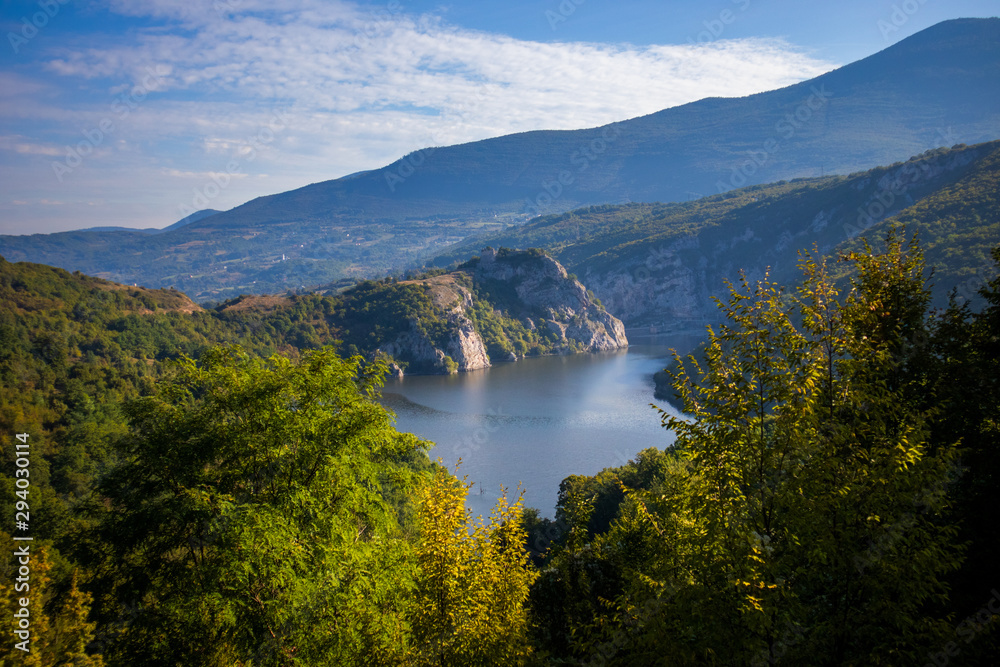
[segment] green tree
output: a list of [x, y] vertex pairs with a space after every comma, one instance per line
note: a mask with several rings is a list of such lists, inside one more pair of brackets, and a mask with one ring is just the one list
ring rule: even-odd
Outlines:
[[968, 303], [961, 305], [953, 298], [947, 310], [934, 322], [931, 339], [938, 366], [932, 399], [940, 406], [933, 427], [935, 442], [946, 442], [959, 438], [962, 474], [954, 485], [955, 504], [949, 519], [960, 526], [959, 541], [969, 546], [960, 570], [951, 577], [951, 609], [960, 634], [953, 637], [961, 648], [962, 664], [988, 664], [1000, 650], [1000, 623], [972, 626], [962, 625], [968, 617], [976, 617], [997, 585], [997, 555], [1000, 551], [1000, 275], [996, 272], [1000, 262], [1000, 247], [993, 248], [994, 277], [978, 290], [988, 305], [979, 313], [971, 313]]
[[105, 623], [119, 631], [108, 639], [111, 664], [267, 665], [391, 663], [406, 647], [404, 601], [412, 580], [408, 545], [400, 529], [399, 508], [386, 500], [388, 490], [413, 489], [416, 481], [407, 460], [424, 445], [412, 435], [396, 433], [387, 414], [373, 399], [386, 369], [382, 364], [365, 365], [360, 358], [341, 359], [329, 348], [304, 354], [298, 363], [279, 356], [261, 361], [235, 347], [212, 349], [197, 363], [184, 357], [172, 379], [161, 384], [158, 396], [137, 399], [126, 408], [132, 429], [117, 445], [121, 462], [99, 485], [98, 500], [107, 507], [97, 532], [100, 555], [96, 586]]
[[842, 305], [823, 266], [806, 257], [803, 265], [807, 278], [799, 293], [805, 329], [811, 338], [817, 382], [807, 419], [812, 452], [800, 480], [804, 523], [800, 525], [797, 559], [814, 566], [800, 568], [795, 585], [805, 610], [799, 626], [804, 632], [791, 655], [822, 655], [830, 665], [859, 660], [876, 663], [919, 662], [946, 637], [947, 624], [930, 610], [929, 604], [946, 596], [946, 576], [961, 560], [953, 526], [943, 519], [948, 507], [947, 491], [955, 460], [955, 440], [933, 442], [930, 426], [936, 412], [927, 408], [928, 375], [927, 290], [923, 257], [915, 238], [904, 240], [901, 233], [890, 229], [882, 252], [874, 252], [866, 243], [864, 252], [843, 258], [857, 265], [857, 274]]
[[687, 649], [694, 654], [715, 655], [727, 662], [748, 663], [762, 652], [772, 654], [798, 603], [791, 585], [793, 569], [786, 556], [796, 540], [800, 502], [795, 482], [809, 458], [807, 424], [801, 418], [810, 411], [809, 396], [815, 382], [808, 340], [795, 328], [782, 301], [782, 289], [765, 278], [754, 285], [742, 278], [741, 291], [733, 289], [729, 301], [719, 304], [728, 321], [717, 332], [710, 330], [704, 368], [692, 358], [694, 377], [680, 364], [674, 383], [689, 418], [678, 418], [662, 411], [664, 425], [677, 433], [677, 448], [685, 455], [691, 470], [681, 510], [694, 521], [694, 530], [683, 538], [693, 541], [683, 550], [689, 561], [683, 564], [698, 585], [687, 597], [692, 619], [703, 625], [684, 631], [701, 638]]
[[946, 639], [949, 627], [931, 606], [946, 594], [945, 576], [960, 560], [953, 529], [943, 518], [955, 443], [933, 443], [928, 425], [931, 416], [917, 400], [928, 374], [924, 351], [927, 296], [919, 248], [892, 232], [883, 252], [846, 257], [858, 270], [843, 302], [824, 265], [804, 257], [805, 282], [794, 300], [766, 278], [753, 284], [745, 279], [720, 306], [728, 321], [710, 334], [703, 363], [691, 357], [671, 370], [686, 416], [679, 418], [662, 411], [664, 425], [677, 433], [678, 463], [655, 489], [626, 492], [627, 502], [610, 532], [588, 545], [590, 563], [611, 562], [627, 553], [645, 553], [646, 563], [629, 575], [629, 559], [620, 569], [625, 589], [605, 617], [613, 631], [602, 633], [619, 664], [714, 661], [726, 664], [767, 664], [779, 661], [814, 664], [896, 664], [919, 661]]
[[[100, 655], [88, 654], [87, 649], [94, 636], [95, 624], [88, 620], [91, 597], [78, 588], [78, 572], [75, 568], [70, 575], [65, 589], [61, 590], [53, 576], [54, 571], [50, 547], [35, 547], [26, 542], [14, 542], [9, 534], [0, 532], [0, 541], [6, 553], [13, 553], [14, 549], [29, 544], [30, 555], [27, 564], [30, 568], [28, 579], [19, 583], [28, 583], [29, 589], [15, 590], [14, 576], [4, 576], [0, 582], [0, 613], [6, 619], [15, 619], [14, 613], [22, 611], [18, 601], [28, 599], [28, 630], [29, 634], [25, 653], [14, 645], [25, 641], [23, 636], [14, 639], [13, 628], [0, 647], [0, 665], [24, 665], [32, 667], [102, 667], [104, 663]], [[20, 564], [19, 558], [13, 561]]]
[[521, 521], [522, 499], [510, 505], [505, 494], [499, 499], [488, 526], [483, 521], [473, 522], [465, 503], [467, 486], [440, 467], [432, 484], [422, 491], [418, 514], [422, 532], [416, 552], [419, 571], [415, 601], [411, 614], [414, 637], [411, 658], [415, 664], [448, 666], [475, 665], [524, 665], [532, 652], [528, 639], [527, 599], [530, 586], [536, 575], [530, 565], [525, 546], [525, 532]]

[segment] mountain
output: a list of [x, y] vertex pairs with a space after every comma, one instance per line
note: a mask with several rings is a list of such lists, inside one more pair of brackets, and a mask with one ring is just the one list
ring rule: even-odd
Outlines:
[[241, 296], [207, 311], [178, 291], [128, 286], [48, 266], [24, 262], [10, 263], [0, 256], [0, 343], [0, 370], [17, 349], [41, 359], [54, 350], [80, 360], [89, 353], [109, 354], [113, 348], [117, 358], [171, 358], [182, 352], [191, 354], [214, 344], [239, 342], [259, 352], [293, 348], [303, 350], [337, 343], [347, 355], [388, 355], [394, 373], [448, 373], [486, 368], [496, 363], [532, 356], [618, 349], [629, 345], [621, 321], [609, 314], [585, 287], [553, 259], [538, 249], [518, 252], [490, 250], [452, 272], [437, 271], [407, 280], [365, 281], [342, 293], [295, 296]]
[[220, 211], [213, 209], [203, 209], [190, 214], [189, 215], [174, 223], [157, 231], [159, 233], [171, 231], [202, 220], [213, 215], [220, 213]]
[[711, 98], [634, 119], [585, 130], [528, 132], [460, 145], [418, 150], [383, 168], [264, 197], [163, 234], [80, 232], [0, 238], [0, 253], [10, 259], [44, 262], [126, 282], [175, 286], [200, 299], [269, 292], [395, 270], [476, 233], [495, 231], [542, 213], [566, 211], [582, 205], [634, 201], [683, 201], [748, 185], [802, 177], [851, 172], [901, 160], [933, 147], [1000, 139], [1000, 19], [969, 19], [943, 22], [860, 61], [799, 84], [743, 98]]
[[198, 221], [220, 212], [214, 209], [205, 209], [197, 211], [164, 228], [146, 228], [142, 229], [118, 226], [103, 226], [87, 228], [75, 231], [84, 232], [114, 232], [118, 231], [133, 232], [139, 232], [149, 234], [158, 234], [179, 228]]
[[978, 289], [992, 270], [990, 249], [1000, 244], [1000, 141], [930, 151], [904, 162], [852, 174], [753, 186], [687, 203], [604, 205], [541, 218], [523, 226], [461, 243], [436, 258], [435, 263], [445, 265], [464, 259], [481, 246], [544, 247], [588, 285], [608, 309], [631, 327], [652, 327], [661, 331], [692, 329], [719, 317], [711, 297], [726, 293], [724, 281], [736, 282], [742, 269], [751, 278], [761, 278], [767, 270], [774, 281], [791, 286], [800, 280], [796, 265], [799, 250], [815, 247], [833, 260], [843, 252], [861, 249], [862, 236], [876, 242], [891, 224], [904, 223], [909, 233], [917, 233], [933, 273], [935, 303], [942, 306], [953, 288], [963, 300], [976, 301]]

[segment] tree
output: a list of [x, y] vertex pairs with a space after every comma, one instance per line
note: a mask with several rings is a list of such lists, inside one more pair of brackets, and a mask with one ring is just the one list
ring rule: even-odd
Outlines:
[[401, 531], [400, 512], [386, 497], [416, 488], [415, 476], [407, 462], [425, 444], [392, 428], [389, 415], [373, 399], [386, 369], [382, 363], [365, 365], [360, 358], [341, 359], [329, 347], [304, 354], [298, 363], [277, 355], [260, 361], [235, 347], [210, 350], [197, 362], [183, 357], [173, 378], [160, 384], [159, 396], [138, 399], [127, 406], [131, 432], [116, 444], [121, 461], [100, 483], [96, 500], [105, 507], [96, 536], [96, 587], [103, 621], [118, 630], [107, 638], [111, 664], [247, 664], [262, 665], [391, 663], [405, 648], [405, 597], [413, 582], [408, 545]]
[[948, 624], [928, 607], [946, 596], [946, 576], [961, 561], [953, 526], [944, 520], [949, 504], [947, 489], [954, 468], [956, 440], [933, 443], [930, 425], [935, 413], [926, 400], [930, 372], [926, 310], [929, 299], [922, 253], [914, 237], [907, 241], [894, 228], [886, 235], [884, 251], [876, 253], [865, 243], [865, 252], [844, 257], [858, 268], [842, 305], [823, 265], [804, 257], [806, 280], [799, 292], [804, 327], [816, 352], [817, 387], [808, 416], [813, 452], [801, 478], [805, 524], [800, 527], [800, 558], [814, 566], [802, 567], [796, 585], [804, 605], [803, 634], [792, 655], [825, 655], [830, 665], [855, 660], [874, 662], [920, 662], [929, 651], [947, 640]]
[[530, 586], [536, 575], [531, 567], [525, 545], [525, 532], [521, 521], [522, 499], [510, 506], [505, 493], [499, 499], [489, 523], [471, 522], [471, 513], [465, 506], [467, 486], [440, 467], [433, 482], [421, 494], [418, 515], [422, 533], [416, 550], [419, 567], [414, 606], [411, 613], [414, 638], [411, 657], [415, 664], [448, 666], [475, 665], [524, 665], [530, 654], [526, 603]]
[[933, 430], [935, 442], [946, 442], [960, 438], [961, 475], [954, 484], [955, 503], [949, 519], [960, 526], [959, 541], [969, 546], [960, 570], [951, 577], [951, 606], [960, 636], [954, 637], [961, 647], [962, 660], [972, 664], [989, 664], [1000, 649], [1000, 623], [968, 625], [966, 619], [976, 617], [996, 586], [997, 572], [997, 555], [1000, 551], [1000, 273], [1000, 246], [992, 251], [995, 277], [981, 287], [979, 293], [988, 303], [981, 312], [971, 313], [967, 303], [960, 306], [953, 297], [948, 308], [933, 323], [931, 342], [938, 366], [932, 394], [939, 407]]
[[[7, 554], [28, 545], [29, 554], [27, 564], [31, 571], [25, 580], [17, 583], [29, 585], [27, 589], [15, 590], [14, 576], [3, 576], [0, 580], [0, 613], [6, 619], [18, 619], [15, 615], [24, 613], [18, 602], [23, 599], [27, 600], [27, 637], [19, 636], [15, 639], [12, 631], [0, 648], [0, 664], [15, 664], [33, 667], [102, 667], [104, 663], [100, 655], [88, 654], [87, 649], [94, 637], [95, 624], [88, 620], [91, 596], [80, 590], [78, 584], [78, 571], [74, 568], [63, 591], [53, 577], [53, 566], [50, 548], [43, 546], [36, 548], [27, 542], [14, 542], [9, 534], [1, 533], [0, 542]], [[22, 643], [27, 650], [23, 651], [15, 645]]]
[[689, 463], [691, 472], [683, 500], [683, 511], [695, 521], [694, 530], [683, 538], [694, 541], [684, 550], [690, 560], [683, 564], [698, 585], [688, 598], [691, 616], [711, 629], [701, 635], [708, 643], [689, 647], [696, 654], [717, 654], [723, 661], [747, 663], [760, 654], [772, 655], [798, 604], [792, 585], [793, 566], [786, 558], [798, 537], [800, 503], [795, 482], [809, 458], [807, 424], [801, 419], [809, 410], [809, 397], [816, 380], [807, 339], [795, 328], [782, 301], [782, 289], [765, 278], [754, 285], [742, 278], [740, 291], [732, 288], [729, 300], [719, 305], [728, 320], [717, 333], [710, 329], [705, 368], [692, 358], [695, 378], [680, 363], [674, 385], [690, 418], [680, 419], [663, 410], [663, 425], [677, 433], [677, 446]]
[[631, 617], [640, 630], [617, 650], [622, 660], [641, 651], [680, 661], [711, 659], [727, 664], [765, 664], [783, 660], [821, 664], [917, 662], [945, 639], [950, 626], [929, 607], [946, 594], [945, 576], [960, 560], [953, 529], [943, 520], [955, 442], [932, 443], [928, 423], [931, 416], [916, 400], [928, 374], [924, 350], [927, 296], [919, 247], [890, 232], [884, 252], [848, 256], [858, 269], [843, 303], [823, 264], [804, 256], [805, 282], [792, 300], [766, 278], [754, 284], [744, 279], [721, 306], [727, 320], [717, 333], [710, 328], [704, 363], [689, 357], [690, 373], [680, 359], [671, 375], [687, 416], [678, 418], [663, 410], [663, 425], [677, 433], [675, 448], [689, 470], [684, 482], [667, 484], [656, 492], [629, 491], [635, 511], [619, 520], [603, 544], [659, 540], [654, 564], [619, 599], [619, 610], [641, 609], [652, 599], [655, 611]]

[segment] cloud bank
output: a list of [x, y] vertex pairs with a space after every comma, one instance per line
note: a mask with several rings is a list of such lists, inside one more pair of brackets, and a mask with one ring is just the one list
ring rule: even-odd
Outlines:
[[[257, 196], [380, 166], [420, 147], [446, 145], [534, 129], [574, 129], [595, 126], [714, 96], [741, 96], [785, 86], [826, 72], [833, 67], [780, 40], [730, 40], [701, 45], [632, 46], [627, 44], [532, 42], [454, 27], [437, 16], [407, 14], [396, 2], [374, 12], [347, 2], [228, 0], [192, 4], [178, 0], [112, 0], [107, 9], [136, 22], [136, 28], [121, 36], [84, 39], [48, 51], [34, 64], [40, 76], [4, 75], [13, 92], [0, 103], [0, 115], [9, 131], [0, 141], [0, 174], [19, 183], [17, 199], [0, 202], [8, 227], [1, 233], [21, 233], [27, 210], [43, 208], [42, 199], [92, 204], [70, 220], [63, 205], [39, 223], [46, 231], [106, 224], [161, 226], [173, 222], [191, 199], [192, 175], [222, 173], [236, 160], [240, 174], [257, 178], [233, 178], [210, 206], [225, 209]], [[52, 161], [70, 162], [75, 149], [80, 163], [58, 178]]]

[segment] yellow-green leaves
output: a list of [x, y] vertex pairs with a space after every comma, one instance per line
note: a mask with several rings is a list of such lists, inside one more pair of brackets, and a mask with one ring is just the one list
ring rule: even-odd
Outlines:
[[529, 588], [536, 575], [529, 564], [521, 518], [522, 507], [520, 498], [511, 506], [504, 495], [500, 498], [489, 523], [472, 521], [470, 512], [465, 508], [466, 486], [442, 468], [436, 473], [433, 483], [421, 492], [418, 514], [421, 532], [417, 553], [418, 575], [415, 601], [411, 614], [414, 635], [411, 659], [416, 665], [523, 665], [530, 654], [526, 604]]

